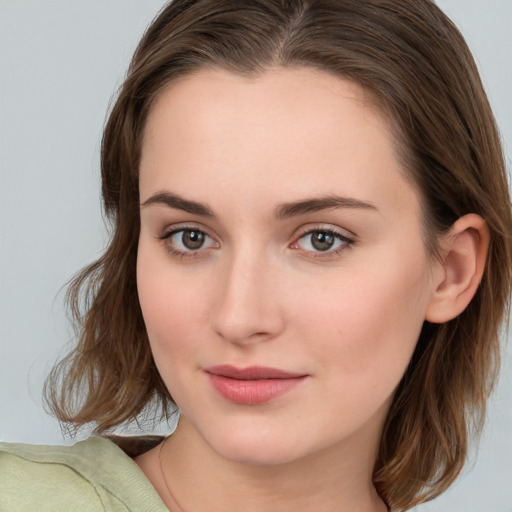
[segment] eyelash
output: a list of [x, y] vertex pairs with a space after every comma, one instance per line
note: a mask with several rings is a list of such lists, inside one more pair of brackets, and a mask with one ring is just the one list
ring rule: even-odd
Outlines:
[[318, 250], [304, 251], [311, 254], [313, 258], [327, 258], [339, 255], [344, 251], [349, 249], [355, 242], [354, 238], [352, 238], [334, 229], [319, 226], [313, 229], [309, 228], [298, 236], [291, 246], [294, 248], [298, 245], [298, 242], [308, 236], [311, 236], [316, 233], [319, 233], [330, 236], [342, 243], [335, 249], [330, 249], [323, 251]]
[[[329, 249], [324, 251], [318, 250], [305, 250], [304, 252], [309, 254], [314, 258], [327, 258], [339, 255], [343, 251], [347, 250], [355, 243], [354, 239], [338, 231], [331, 228], [324, 228], [320, 226], [315, 228], [306, 230], [297, 237], [290, 247], [300, 249], [298, 246], [299, 241], [316, 233], [321, 233], [332, 237], [342, 243], [335, 249]], [[173, 236], [183, 232], [194, 232], [210, 239], [215, 240], [205, 230], [188, 225], [183, 226], [177, 226], [173, 229], [157, 237], [161, 241], [165, 242], [171, 239]], [[192, 259], [203, 256], [205, 248], [201, 247], [196, 250], [191, 250], [183, 251], [178, 249], [169, 243], [165, 243], [165, 247], [170, 255], [181, 260], [186, 259]]]
[[[175, 235], [183, 232], [194, 232], [204, 236], [212, 240], [214, 240], [204, 229], [196, 228], [195, 226], [186, 225], [182, 226], [175, 226], [172, 230], [165, 232], [160, 236], [156, 237], [161, 241], [166, 242], [171, 239]], [[184, 251], [177, 249], [170, 243], [165, 243], [165, 247], [171, 256], [180, 259], [191, 259], [203, 256], [204, 249], [201, 247], [195, 251], [193, 250]]]

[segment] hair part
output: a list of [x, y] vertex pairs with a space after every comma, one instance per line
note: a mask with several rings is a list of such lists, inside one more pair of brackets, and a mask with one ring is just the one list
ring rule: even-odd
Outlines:
[[481, 430], [487, 400], [499, 368], [499, 333], [508, 308], [511, 281], [512, 217], [504, 160], [496, 125], [473, 58], [460, 32], [431, 0], [222, 0], [176, 0], [162, 10], [145, 33], [137, 49], [104, 129], [101, 155], [102, 191], [105, 211], [112, 224], [113, 236], [105, 254], [73, 279], [67, 297], [77, 329], [77, 346], [51, 373], [45, 391], [50, 408], [62, 422], [79, 427], [92, 422], [96, 432], [104, 432], [138, 417], [148, 406], [168, 417], [174, 405], [153, 361], [137, 295], [136, 263], [139, 226], [138, 170], [146, 117], [159, 94], [174, 82], [204, 68], [221, 69], [251, 77], [277, 67], [312, 67], [355, 82], [371, 95], [391, 121], [401, 165], [421, 197], [425, 227], [425, 241], [429, 254], [435, 255], [438, 239], [463, 215], [474, 212], [485, 219], [492, 237], [482, 282], [473, 300], [463, 313], [448, 323], [436, 325], [425, 322], [413, 358], [398, 388], [388, 414], [373, 475], [374, 486], [393, 511], [406, 510], [441, 493], [453, 482], [466, 460], [470, 435]]

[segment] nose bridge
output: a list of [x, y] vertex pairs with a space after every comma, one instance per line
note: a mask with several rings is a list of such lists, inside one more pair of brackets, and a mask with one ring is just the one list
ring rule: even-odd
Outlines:
[[219, 284], [219, 290], [217, 303], [213, 309], [212, 328], [225, 340], [234, 343], [242, 344], [273, 337], [282, 329], [282, 321], [274, 286], [276, 269], [275, 264], [264, 251], [252, 246], [246, 246], [232, 251], [230, 256], [225, 259], [222, 271], [218, 274]]

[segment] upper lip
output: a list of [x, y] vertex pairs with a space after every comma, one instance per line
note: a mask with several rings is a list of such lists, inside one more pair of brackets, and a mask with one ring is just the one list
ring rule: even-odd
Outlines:
[[307, 376], [305, 374], [289, 372], [279, 369], [269, 367], [255, 366], [240, 368], [230, 365], [224, 364], [205, 368], [204, 371], [210, 374], [241, 380], [281, 379], [297, 378]]

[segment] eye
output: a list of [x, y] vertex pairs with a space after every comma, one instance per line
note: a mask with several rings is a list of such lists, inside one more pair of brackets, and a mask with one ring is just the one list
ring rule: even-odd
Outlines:
[[319, 229], [315, 230], [310, 230], [299, 238], [292, 247], [301, 249], [308, 252], [327, 253], [336, 253], [354, 242], [352, 239], [336, 231], [329, 229]]
[[170, 239], [175, 245], [179, 246], [181, 245], [180, 249], [193, 251], [201, 248], [204, 244], [206, 239], [206, 235], [202, 232], [194, 230], [182, 230], [173, 234]]
[[182, 257], [190, 255], [203, 249], [217, 247], [217, 242], [202, 230], [195, 228], [180, 228], [169, 232], [160, 237], [160, 239], [165, 241], [168, 250], [174, 255], [180, 256]]

